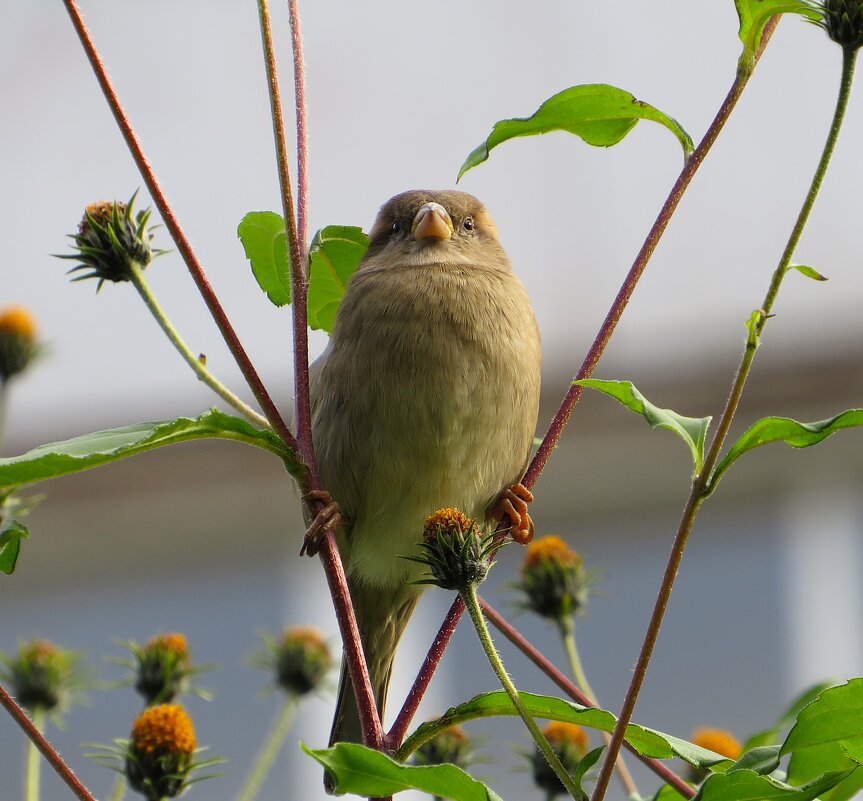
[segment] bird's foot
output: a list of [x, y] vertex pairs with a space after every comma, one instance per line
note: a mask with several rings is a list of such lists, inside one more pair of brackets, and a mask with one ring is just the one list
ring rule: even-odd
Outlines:
[[513, 540], [521, 544], [526, 544], [532, 540], [534, 535], [534, 524], [528, 512], [528, 503], [532, 502], [534, 498], [533, 494], [521, 483], [517, 483], [503, 490], [501, 494], [489, 512], [490, 517], [499, 522], [506, 516], [512, 522], [509, 532]]
[[315, 556], [319, 550], [321, 540], [327, 530], [336, 528], [342, 521], [342, 516], [338, 504], [333, 499], [330, 493], [325, 490], [313, 490], [301, 496], [307, 503], [319, 502], [323, 505], [317, 513], [305, 533], [300, 555]]

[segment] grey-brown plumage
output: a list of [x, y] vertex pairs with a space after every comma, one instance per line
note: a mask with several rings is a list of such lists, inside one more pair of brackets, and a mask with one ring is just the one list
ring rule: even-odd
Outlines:
[[[457, 191], [411, 191], [395, 196], [382, 207], [372, 230], [370, 247], [348, 285], [327, 350], [311, 367], [312, 428], [321, 483], [337, 501], [345, 522], [338, 538], [379, 709], [382, 716], [395, 648], [421, 591], [413, 582], [424, 572], [422, 566], [399, 557], [417, 553], [425, 516], [449, 505], [483, 521], [503, 489], [521, 480], [535, 430], [540, 384], [540, 342], [530, 302], [499, 243], [494, 222], [479, 200]], [[332, 741], [360, 741], [360, 728], [352, 688], [343, 663]]]

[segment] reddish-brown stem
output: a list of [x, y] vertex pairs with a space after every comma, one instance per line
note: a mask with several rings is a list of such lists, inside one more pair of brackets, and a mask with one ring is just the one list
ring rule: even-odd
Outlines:
[[4, 707], [66, 784], [80, 801], [97, 801], [94, 797], [81, 782], [55, 749], [39, 731], [24, 711], [0, 684], [0, 704]]
[[[577, 381], [590, 376], [609, 341], [638, 281], [643, 273], [682, 197], [693, 177], [711, 148], [736, 104], [751, 74], [739, 72], [718, 112], [701, 141], [687, 160], [657, 216], [576, 376]], [[571, 414], [582, 393], [583, 387], [571, 384], [522, 481], [527, 488], [532, 488], [556, 445]], [[760, 57], [779, 19], [774, 15], [765, 27], [761, 44], [756, 60]]]
[[[692, 489], [685, 505], [659, 589], [653, 610], [633, 672], [603, 764], [599, 772], [591, 801], [603, 801], [610, 779], [616, 757], [622, 745], [625, 728], [631, 719], [654, 649], [690, 532], [698, 510], [705, 499], [704, 488], [722, 443], [723, 433], [720, 439], [715, 435], [702, 471], [693, 483]], [[719, 113], [711, 126], [720, 128], [740, 96], [751, 72], [739, 72]], [[756, 58], [760, 58], [780, 19], [777, 14], [771, 18], [765, 28]], [[719, 429], [727, 431], [729, 408], [734, 409], [727, 405]], [[742, 391], [742, 382], [745, 378], [745, 370], [738, 374], [739, 382], [735, 379], [735, 387]], [[750, 356], [755, 353], [747, 347], [746, 353]], [[710, 130], [702, 142], [707, 140]]]
[[307, 238], [308, 178], [307, 119], [307, 111], [305, 95], [305, 72], [302, 45], [302, 37], [298, 7], [298, 0], [289, 0], [289, 7], [292, 38], [292, 47], [294, 67], [294, 80], [297, 136], [297, 181], [298, 185], [297, 198], [297, 234], [301, 248], [305, 249]]
[[[559, 670], [499, 613], [480, 597], [480, 605], [487, 619], [526, 656], [556, 684], [574, 700], [586, 707], [595, 707], [594, 703], [571, 681]], [[686, 798], [693, 798], [696, 792], [682, 779], [661, 762], [638, 754], [632, 746], [624, 741], [625, 746], [648, 767], [665, 782], [673, 787]]]
[[401, 744], [445, 650], [465, 609], [465, 605], [461, 596], [457, 596], [444, 619], [408, 694], [405, 702], [387, 736], [387, 745], [392, 752], [396, 751]]
[[111, 111], [154, 202], [173, 240], [228, 347], [265, 415], [273, 428], [295, 455], [300, 456], [300, 451], [297, 443], [257, 373], [209, 282], [174, 214], [121, 104], [79, 11], [75, 0], [63, 0], [72, 22]]
[[[267, 0], [259, 0], [258, 4], [279, 177], [291, 265], [291, 285], [294, 341], [295, 385], [295, 401], [298, 437], [302, 454], [308, 469], [306, 491], [320, 489], [313, 449], [310, 412], [306, 297], [307, 293], [307, 278], [304, 266], [304, 246], [299, 236], [288, 165], [286, 138], [268, 4]], [[364, 744], [381, 750], [384, 746], [385, 740], [371, 685], [358, 627], [342, 563], [332, 530], [328, 530], [320, 548], [320, 555], [333, 601], [342, 640], [347, 665], [357, 702]], [[302, 69], [297, 70], [296, 60], [301, 58], [301, 51], [294, 45], [295, 81], [302, 81]], [[298, 10], [294, 3], [291, 9], [293, 31], [299, 36]], [[302, 86], [297, 92], [297, 98], [305, 97]]]

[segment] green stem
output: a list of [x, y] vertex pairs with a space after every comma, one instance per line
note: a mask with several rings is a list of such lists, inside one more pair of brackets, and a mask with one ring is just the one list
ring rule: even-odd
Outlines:
[[4, 438], [8, 401], [8, 380], [0, 379], [0, 450], [2, 450], [3, 438]]
[[496, 650], [480, 608], [475, 585], [471, 584], [461, 594], [477, 632], [479, 639], [489, 661], [500, 682], [529, 731], [539, 749], [566, 789], [575, 800], [583, 796], [556, 755], [545, 737], [521, 701], [515, 686], [508, 675]]
[[[591, 702], [595, 706], [599, 706], [597, 697], [588, 682], [576, 644], [575, 631], [575, 623], [573, 617], [569, 616], [562, 620], [559, 627], [561, 635], [576, 685]], [[619, 753], [616, 766], [620, 781], [628, 797], [639, 795], [637, 787], [631, 774], [623, 759], [623, 755]], [[611, 740], [610, 734], [606, 732], [601, 732], [607, 746]]]
[[254, 425], [267, 429], [273, 428], [267, 419], [252, 409], [213, 376], [199, 357], [195, 355], [182, 339], [153, 294], [141, 268], [136, 262], [130, 262], [130, 275], [132, 281], [146, 305], [172, 344], [196, 374], [198, 378]]
[[745, 349], [727, 401], [700, 473], [694, 481], [678, 529], [631, 681], [601, 769], [598, 775], [591, 801], [602, 801], [606, 792], [614, 762], [622, 745], [625, 728], [631, 719], [639, 692], [643, 683], [688, 538], [700, 507], [716, 486], [711, 482], [712, 474], [739, 403], [743, 388], [760, 342], [760, 335], [768, 319], [783, 279], [790, 266], [792, 257], [819, 191], [839, 135], [850, 95], [857, 51], [844, 49], [840, 86], [831, 126], [814, 176], [785, 248], [775, 271], [756, 322], [752, 325]]
[[116, 777], [116, 778], [109, 797], [109, 801], [122, 801], [125, 794], [126, 786], [126, 781], [125, 776], [122, 774]]
[[236, 801], [251, 801], [258, 793], [275, 760], [278, 753], [284, 742], [292, 723], [296, 705], [295, 698], [286, 698], [281, 708], [277, 713], [274, 721], [242, 789], [236, 798]]
[[[32, 740], [28, 743], [26, 763], [26, 776], [25, 801], [39, 801], [40, 795], [40, 752]], [[32, 722], [38, 732], [42, 733], [44, 726], [44, 710], [36, 708], [32, 713]]]

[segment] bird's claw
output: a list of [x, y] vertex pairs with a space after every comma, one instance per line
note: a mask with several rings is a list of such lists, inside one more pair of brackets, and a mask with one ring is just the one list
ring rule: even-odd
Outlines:
[[322, 506], [306, 530], [301, 548], [300, 555], [315, 556], [319, 550], [321, 540], [327, 530], [334, 529], [342, 523], [342, 516], [338, 505], [327, 490], [313, 490], [301, 496], [307, 503], [320, 502]]
[[513, 540], [521, 544], [528, 544], [534, 537], [534, 524], [528, 512], [528, 503], [532, 502], [534, 498], [533, 494], [520, 482], [504, 489], [490, 511], [490, 517], [499, 522], [505, 516], [509, 518], [511, 525], [509, 532]]

